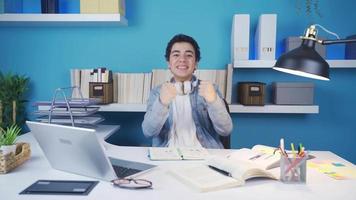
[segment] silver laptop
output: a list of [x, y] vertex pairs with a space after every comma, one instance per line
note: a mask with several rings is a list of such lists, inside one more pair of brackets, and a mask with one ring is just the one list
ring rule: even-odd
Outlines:
[[155, 167], [155, 165], [111, 158], [107, 157], [103, 147], [98, 140], [94, 129], [81, 128], [69, 126], [27, 121], [26, 123], [29, 127], [33, 135], [36, 139], [44, 153], [51, 166], [56, 169], [68, 172], [91, 177], [107, 181], [110, 181], [117, 178], [133, 177], [143, 173]]

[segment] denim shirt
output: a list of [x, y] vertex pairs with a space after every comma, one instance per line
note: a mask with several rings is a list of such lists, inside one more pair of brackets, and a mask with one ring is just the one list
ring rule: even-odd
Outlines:
[[[230, 115], [226, 109], [225, 104], [216, 85], [214, 85], [215, 90], [218, 95], [215, 102], [211, 103], [207, 103], [203, 97], [198, 94], [198, 86], [189, 94], [192, 108], [192, 115], [196, 128], [197, 137], [201, 144], [205, 148], [224, 148], [218, 136], [227, 136], [231, 133], [233, 126]], [[172, 105], [166, 106], [161, 103], [159, 97], [162, 84], [152, 89], [147, 104], [147, 109], [142, 126], [143, 132], [146, 137], [152, 138], [152, 146], [159, 147], [166, 147], [168, 143], [170, 131], [173, 123]]]

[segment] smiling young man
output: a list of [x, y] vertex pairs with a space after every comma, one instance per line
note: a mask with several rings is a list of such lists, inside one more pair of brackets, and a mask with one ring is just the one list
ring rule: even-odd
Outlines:
[[227, 110], [221, 94], [218, 90], [217, 86], [208, 81], [198, 80], [193, 74], [197, 67], [200, 57], [200, 50], [198, 44], [192, 37], [181, 34], [177, 34], [168, 43], [165, 56], [169, 69], [173, 75], [171, 81], [162, 84], [152, 89], [147, 104], [147, 109], [142, 126], [143, 132], [146, 137], [152, 138], [152, 146], [167, 147], [193, 147], [216, 148], [224, 148], [219, 138], [221, 136], [228, 136], [231, 132], [233, 127], [231, 118]]

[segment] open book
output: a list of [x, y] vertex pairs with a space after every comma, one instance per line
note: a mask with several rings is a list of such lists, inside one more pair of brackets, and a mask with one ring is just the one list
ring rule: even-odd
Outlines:
[[255, 165], [262, 169], [268, 170], [279, 166], [280, 159], [280, 155], [279, 151], [275, 152], [276, 148], [268, 146], [262, 145], [255, 145], [251, 149], [243, 148], [235, 151], [226, 156], [229, 160], [233, 160], [242, 161]]
[[273, 154], [274, 149], [270, 153], [269, 147], [257, 145], [252, 149], [241, 149], [234, 151], [226, 156], [219, 156], [209, 157], [204, 164], [196, 164], [198, 165], [180, 167], [170, 169], [171, 174], [172, 174], [184, 183], [199, 191], [203, 192], [216, 190], [234, 187], [244, 185], [246, 180], [258, 177], [264, 177], [266, 178], [277, 179], [278, 173], [276, 175], [276, 171], [271, 172], [269, 169], [273, 168], [274, 166], [278, 166], [280, 157], [279, 153]]
[[209, 156], [209, 154], [207, 150], [203, 148], [190, 148], [186, 147], [182, 148], [175, 148], [155, 147], [150, 147], [148, 150], [148, 155], [151, 161], [152, 160], [203, 160]]

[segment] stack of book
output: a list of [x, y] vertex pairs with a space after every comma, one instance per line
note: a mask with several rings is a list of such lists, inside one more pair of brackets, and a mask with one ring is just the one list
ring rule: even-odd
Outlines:
[[148, 99], [151, 87], [151, 85], [152, 73], [117, 73], [113, 75], [117, 77], [117, 84], [115, 84], [115, 78], [114, 81], [114, 91], [117, 91], [117, 97], [113, 100], [117, 99], [117, 103], [124, 104], [142, 104], [146, 103], [147, 99]]
[[[140, 73], [128, 73], [118, 72], [112, 74], [113, 84], [113, 102], [121, 104], [145, 104], [148, 100], [151, 89], [165, 82], [170, 81], [173, 76], [169, 69], [153, 69], [152, 72]], [[231, 94], [232, 76], [233, 70], [230, 64], [227, 69], [200, 69], [195, 71], [195, 75], [198, 79], [209, 81], [217, 85], [221, 93], [230, 104], [231, 102]], [[80, 86], [84, 98], [89, 98], [89, 82], [92, 82], [92, 78], [91, 74], [94, 69], [71, 69], [71, 86]], [[72, 98], [79, 98], [80, 96], [77, 92], [73, 91]]]

